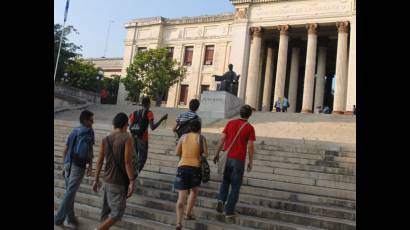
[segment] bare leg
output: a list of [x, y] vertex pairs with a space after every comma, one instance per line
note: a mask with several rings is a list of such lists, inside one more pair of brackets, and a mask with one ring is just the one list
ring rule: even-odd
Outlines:
[[187, 190], [180, 190], [179, 189], [178, 194], [179, 192], [178, 199], [176, 206], [177, 219], [176, 224], [182, 226], [182, 222], [184, 209], [184, 204], [187, 198]]
[[187, 216], [191, 216], [193, 207], [195, 205], [196, 199], [198, 195], [198, 187], [195, 187], [191, 189], [191, 192], [188, 198], [188, 201], [186, 214]]
[[107, 230], [112, 226], [114, 225], [116, 221], [111, 218], [107, 218], [97, 229], [98, 230]]

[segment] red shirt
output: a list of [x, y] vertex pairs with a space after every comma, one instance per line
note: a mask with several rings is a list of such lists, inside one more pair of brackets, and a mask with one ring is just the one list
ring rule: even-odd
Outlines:
[[[148, 119], [148, 122], [153, 121], [154, 121], [154, 115], [152, 111], [148, 111], [147, 115]], [[148, 132], [149, 124], [146, 130], [143, 135], [143, 140], [146, 142], [148, 142]], [[134, 113], [135, 112], [131, 113], [129, 120], [130, 120], [130, 124], [132, 124], [133, 123], [135, 119]]]
[[[228, 154], [228, 158], [231, 158], [243, 161], [246, 159], [247, 145], [248, 141], [256, 141], [254, 127], [249, 123], [244, 126], [232, 147]], [[227, 123], [223, 131], [227, 135], [226, 140], [224, 146], [224, 150], [228, 149], [240, 128], [246, 121], [241, 119], [235, 119], [237, 120], [232, 120]]]

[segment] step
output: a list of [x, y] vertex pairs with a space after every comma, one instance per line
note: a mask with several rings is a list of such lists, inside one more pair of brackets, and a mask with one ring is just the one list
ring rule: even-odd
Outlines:
[[[124, 216], [129, 216], [131, 220], [134, 218], [142, 220], [143, 222], [147, 222], [159, 224], [168, 227], [157, 228], [153, 229], [175, 229], [176, 219], [175, 210], [171, 212], [147, 207], [137, 204], [136, 201], [137, 197], [135, 195], [127, 200], [127, 205]], [[211, 221], [206, 219], [198, 218], [193, 221], [183, 221], [184, 229], [204, 229], [227, 230], [239, 230], [254, 229], [254, 228], [238, 226], [225, 222], [223, 216], [220, 221]], [[76, 196], [76, 201], [75, 206], [82, 208], [87, 208], [89, 207], [95, 210], [101, 210], [101, 197], [96, 194], [90, 194], [79, 192]], [[64, 190], [59, 190], [55, 196], [55, 199], [61, 199]], [[303, 230], [309, 228], [290, 228], [288, 227], [283, 230], [294, 230], [298, 229]], [[294, 226], [294, 225], [285, 223], [282, 225], [289, 226]], [[134, 225], [126, 228], [129, 229], [134, 229]], [[123, 220], [120, 222], [124, 222], [129, 225], [129, 223]], [[84, 211], [88, 213], [88, 210]], [[79, 214], [83, 216], [83, 213]]]
[[[327, 185], [326, 182], [320, 181], [319, 182], [329, 187], [325, 187], [320, 185], [316, 185], [298, 184], [290, 182], [285, 182], [277, 180], [267, 180], [247, 177], [245, 173], [243, 181], [243, 185], [248, 186], [282, 190], [301, 193], [318, 195], [323, 196], [353, 200], [357, 199], [355, 190], [347, 190], [341, 186], [342, 183], [334, 182], [330, 182], [329, 181]], [[157, 173], [161, 175], [167, 175], [174, 179], [176, 172], [176, 167], [166, 167], [154, 165], [146, 164], [143, 170], [150, 172]], [[223, 176], [215, 173], [211, 173], [211, 183], [220, 182], [222, 177]], [[342, 188], [328, 188], [331, 186], [335, 187], [339, 186]], [[58, 167], [62, 168], [62, 164]]]
[[[239, 203], [277, 209], [281, 209], [285, 211], [289, 211], [321, 216], [330, 217], [349, 220], [355, 220], [356, 216], [356, 212], [351, 209], [337, 208], [333, 207], [316, 205], [307, 203], [295, 202], [270, 198], [266, 198], [259, 196], [243, 194], [241, 192]], [[172, 184], [160, 181], [156, 181], [146, 178], [142, 178], [137, 180], [137, 188], [152, 188], [158, 190], [162, 192], [172, 192]], [[217, 196], [218, 190], [206, 188], [202, 184], [198, 195], [202, 196], [215, 199]], [[175, 198], [176, 200], [176, 193]]]
[[[174, 226], [165, 224], [142, 218], [125, 214], [122, 218], [122, 220], [118, 222], [110, 229], [115, 230], [123, 230], [127, 229], [142, 230], [165, 230], [174, 229]], [[87, 219], [88, 224], [85, 226], [84, 230], [94, 230], [99, 224], [101, 208], [97, 208], [97, 207], [84, 204], [76, 202], [74, 208], [76, 215], [80, 217], [80, 224], [82, 220]], [[54, 196], [55, 203], [57, 203], [58, 208], [61, 202], [61, 197], [64, 191], [65, 190], [59, 190], [60, 196], [58, 197]], [[67, 229], [65, 228], [59, 228], [55, 227], [55, 229]], [[77, 193], [77, 196], [81, 196], [81, 193]], [[79, 228], [79, 230], [83, 230], [83, 228]]]
[[[340, 182], [353, 183], [350, 181], [355, 181], [355, 177], [354, 177], [356, 169], [337, 168], [324, 166], [309, 165], [290, 163], [267, 161], [254, 160], [254, 168], [255, 172], [269, 173], [273, 173], [279, 169], [296, 170], [301, 171], [298, 176], [300, 177], [301, 173], [323, 173], [319, 175], [325, 175], [324, 178], [316, 178], [314, 179], [334, 180], [327, 177], [326, 179], [326, 174], [331, 177], [335, 176], [341, 178], [344, 176], [349, 176], [347, 180], [343, 180]], [[180, 159], [176, 156], [158, 154], [154, 152], [150, 148], [147, 161], [152, 160], [154, 164], [159, 161], [173, 162], [176, 166], [179, 160]], [[55, 146], [55, 151], [54, 155], [57, 157], [62, 157], [64, 147], [60, 146]], [[94, 161], [98, 155], [99, 148], [94, 146]], [[212, 156], [208, 156], [208, 161], [212, 168]], [[296, 175], [288, 174], [276, 173], [289, 176], [294, 176]]]
[[[206, 219], [212, 221], [208, 224], [213, 224], [214, 222], [225, 223], [227, 228], [230, 224], [229, 223], [240, 225], [248, 229], [252, 228], [267, 229], [279, 229], [288, 230], [305, 229], [303, 226], [284, 222], [254, 217], [249, 217], [244, 215], [240, 215], [234, 218], [234, 220], [225, 220], [225, 217], [214, 210], [207, 209], [205, 208], [195, 207], [193, 211], [195, 216], [197, 216], [197, 220], [193, 221], [188, 221], [188, 223], [201, 222], [201, 219]], [[154, 202], [155, 200], [144, 197], [138, 197], [134, 195], [127, 200], [127, 208], [125, 213], [129, 215], [136, 216], [152, 220], [159, 221], [166, 224], [175, 225], [176, 219], [174, 210], [165, 211], [158, 208], [153, 208], [142, 205], [146, 201]], [[87, 193], [81, 192], [76, 195], [76, 202], [96, 207], [101, 207], [100, 197], [95, 194]], [[157, 202], [167, 203], [175, 208], [175, 203], [164, 201], [159, 201]], [[232, 225], [233, 229], [238, 229], [238, 226]], [[56, 195], [61, 197], [62, 193]], [[186, 225], [189, 229], [192, 226]], [[81, 187], [80, 190], [82, 190], [84, 186]], [[90, 186], [88, 190], [92, 190]], [[206, 227], [213, 227], [212, 225]], [[314, 228], [318, 230], [321, 228]]]
[[[273, 189], [269, 189], [253, 187], [243, 185], [241, 188], [241, 194], [260, 197], [260, 198], [273, 199], [277, 199], [305, 204], [322, 205], [329, 207], [341, 208], [354, 209], [356, 208], [356, 202], [354, 201], [342, 199], [326, 197], [308, 194], [298, 193]], [[176, 176], [172, 175], [155, 173], [147, 171], [143, 171], [140, 175], [138, 180], [147, 181], [154, 181], [157, 183], [166, 184], [170, 187], [173, 182]], [[209, 190], [217, 192], [219, 188], [220, 183], [211, 181], [201, 185], [201, 188], [205, 188]], [[54, 177], [57, 179], [63, 179], [61, 174], [61, 170], [54, 170]], [[83, 182], [84, 183], [92, 184], [91, 178], [84, 177]], [[167, 188], [171, 190], [171, 187]]]
[[[317, 216], [301, 213], [291, 212], [279, 209], [267, 208], [251, 205], [240, 203], [238, 203], [236, 210], [243, 215], [252, 216], [267, 219], [272, 219], [304, 225], [312, 225], [318, 227], [322, 227], [330, 229], [351, 229], [355, 224], [353, 221]], [[137, 191], [136, 193], [152, 199], [144, 199], [145, 203], [142, 205], [154, 208], [158, 208], [162, 210], [173, 211], [175, 208], [175, 203], [177, 199], [177, 193], [150, 188], [145, 187], [137, 185]], [[215, 210], [217, 202], [215, 198], [202, 197], [200, 195], [197, 200], [197, 206]], [[91, 191], [91, 186], [82, 185], [82, 191], [87, 192]], [[57, 188], [64, 188], [64, 183], [62, 180], [56, 183]], [[160, 200], [164, 201], [168, 201], [168, 203], [160, 202]], [[143, 204], [139, 201], [137, 202]]]

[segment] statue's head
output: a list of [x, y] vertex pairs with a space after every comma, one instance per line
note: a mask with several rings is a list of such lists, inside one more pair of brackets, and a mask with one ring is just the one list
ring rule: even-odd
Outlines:
[[233, 68], [233, 65], [231, 64], [230, 65], [229, 63], [228, 68], [231, 72]]

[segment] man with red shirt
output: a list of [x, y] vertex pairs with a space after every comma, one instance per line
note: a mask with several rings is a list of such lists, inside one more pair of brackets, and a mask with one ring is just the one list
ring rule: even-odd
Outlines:
[[137, 121], [143, 130], [144, 128], [142, 136], [133, 134], [135, 148], [137, 152], [138, 156], [138, 170], [140, 173], [144, 166], [147, 159], [148, 149], [148, 124], [152, 131], [154, 131], [160, 125], [162, 121], [166, 120], [168, 118], [168, 114], [166, 114], [156, 123], [154, 123], [154, 115], [152, 111], [150, 111], [150, 105], [151, 103], [149, 97], [144, 97], [142, 100], [143, 109], [136, 111], [131, 114], [129, 119], [131, 126]]
[[[225, 208], [226, 217], [233, 217], [235, 206], [239, 198], [240, 186], [241, 188], [244, 170], [247, 149], [249, 153], [249, 162], [247, 166], [248, 173], [252, 169], [254, 149], [255, 133], [254, 127], [247, 122], [252, 113], [252, 108], [248, 105], [243, 105], [240, 110], [240, 119], [231, 120], [226, 125], [219, 141], [214, 159], [215, 165], [219, 160], [219, 153], [224, 145], [224, 150], [230, 149], [228, 153], [222, 183], [219, 188], [217, 211], [221, 214]], [[229, 186], [231, 186], [230, 192], [228, 197]], [[226, 200], [227, 202], [225, 207]]]

